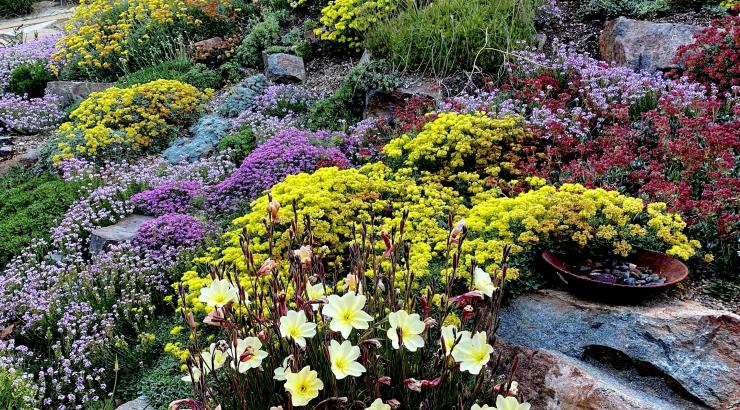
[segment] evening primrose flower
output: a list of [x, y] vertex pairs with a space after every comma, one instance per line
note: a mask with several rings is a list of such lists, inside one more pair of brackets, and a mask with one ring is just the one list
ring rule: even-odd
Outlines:
[[387, 331], [387, 336], [392, 342], [393, 348], [400, 349], [399, 336], [399, 332], [401, 336], [401, 342], [409, 351], [414, 352], [419, 348], [424, 346], [424, 340], [420, 335], [425, 329], [424, 322], [420, 318], [418, 314], [413, 314], [409, 315], [405, 310], [401, 310], [390, 313], [388, 318], [391, 327]]
[[[238, 363], [238, 372], [245, 373], [250, 369], [260, 367], [263, 361], [269, 354], [262, 349], [262, 342], [256, 337], [248, 337], [244, 339], [237, 339], [236, 352], [237, 357], [234, 357]], [[231, 362], [232, 368], [236, 368], [233, 361]], [[234, 352], [229, 349], [229, 353], [231, 354]]]
[[[189, 373], [182, 377], [181, 378], [182, 381], [188, 382], [192, 383], [194, 380], [196, 381], [200, 380], [201, 374], [201, 370], [197, 367], [192, 367]], [[191, 376], [192, 373], [192, 378]]]
[[489, 410], [493, 409], [493, 408], [486, 404], [485, 404], [481, 406], [476, 403], [472, 405], [470, 410]]
[[215, 280], [207, 287], [202, 288], [200, 291], [199, 301], [213, 307], [219, 308], [233, 301], [237, 300], [238, 296], [238, 290], [226, 279], [222, 279], [220, 280]]
[[306, 338], [312, 338], [316, 333], [316, 324], [308, 322], [304, 311], [294, 311], [290, 310], [285, 316], [280, 317], [280, 332], [283, 337], [290, 339], [296, 342], [299, 346], [304, 347], [306, 346]]
[[373, 320], [372, 316], [363, 311], [367, 298], [363, 295], [356, 295], [353, 293], [347, 293], [342, 296], [334, 295], [329, 295], [327, 304], [323, 310], [323, 314], [331, 318], [330, 329], [341, 333], [344, 339], [348, 338], [353, 328], [356, 329], [368, 329], [368, 322]]
[[332, 372], [333, 372], [337, 379], [343, 379], [348, 376], [357, 377], [366, 371], [365, 367], [356, 361], [360, 356], [360, 348], [352, 345], [351, 342], [345, 340], [341, 345], [335, 340], [332, 340], [328, 349], [329, 352]]
[[486, 332], [478, 332], [470, 338], [460, 342], [453, 352], [453, 357], [455, 361], [460, 362], [460, 371], [468, 371], [472, 374], [478, 375], [481, 370], [490, 360], [491, 353], [493, 353], [493, 347], [487, 343], [487, 337]]
[[503, 397], [502, 395], [498, 395], [496, 401], [496, 406], [493, 410], [529, 410], [531, 406], [530, 404], [525, 402], [520, 404], [515, 397]]
[[[314, 285], [308, 285], [306, 289], [309, 300], [317, 300], [322, 298], [325, 296], [324, 287], [322, 283], [318, 283]], [[313, 310], [315, 311], [319, 309], [319, 304], [312, 304]]]
[[383, 403], [382, 399], [378, 398], [374, 400], [370, 406], [364, 410], [391, 410], [391, 406], [387, 404]]
[[304, 406], [319, 395], [319, 391], [324, 387], [323, 383], [317, 376], [317, 372], [310, 369], [310, 366], [306, 366], [297, 373], [290, 373], [286, 375], [285, 389], [290, 393], [293, 406]]
[[474, 289], [478, 290], [487, 296], [492, 297], [494, 291], [497, 288], [493, 285], [492, 280], [489, 274], [479, 267], [475, 267], [473, 285]]
[[[446, 325], [448, 326], [443, 326], [441, 330], [442, 342], [445, 348], [445, 352], [447, 356], [451, 355], [453, 351], [456, 351], [460, 344], [471, 337], [471, 333], [468, 331], [459, 331], [456, 326], [452, 325]], [[455, 343], [459, 337], [459, 342]]]
[[281, 366], [275, 368], [273, 372], [274, 374], [273, 379], [280, 381], [286, 381], [286, 375], [292, 373], [290, 365], [290, 361], [292, 360], [292, 355], [290, 355], [284, 359]]
[[227, 359], [227, 353], [220, 349], [216, 344], [217, 343], [212, 343], [208, 351], [202, 352], [201, 356], [205, 364], [206, 368], [206, 372], [213, 370], [220, 369], [225, 363]]

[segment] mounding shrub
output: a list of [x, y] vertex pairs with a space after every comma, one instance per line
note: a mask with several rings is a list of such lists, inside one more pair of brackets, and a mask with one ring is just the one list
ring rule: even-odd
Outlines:
[[172, 60], [163, 62], [151, 67], [143, 68], [137, 71], [119, 78], [115, 85], [122, 88], [130, 87], [135, 85], [142, 84], [161, 79], [173, 80], [192, 85], [202, 91], [209, 88], [215, 89], [220, 85], [221, 81], [219, 73], [200, 63], [193, 63], [184, 58], [179, 58]]
[[43, 97], [47, 83], [53, 79], [50, 73], [43, 63], [39, 62], [22, 64], [14, 69], [11, 73], [8, 88], [9, 92], [19, 95], [26, 95], [30, 98], [38, 98]]
[[534, 0], [442, 0], [421, 8], [409, 7], [401, 11], [398, 15], [376, 24], [368, 31], [366, 44], [369, 49], [386, 58], [399, 68], [430, 72], [442, 76], [459, 69], [470, 70], [477, 67], [485, 72], [494, 72], [507, 58], [507, 54], [521, 42], [529, 41], [533, 33], [535, 16], [538, 2]]
[[58, 165], [63, 159], [84, 157], [102, 160], [123, 157], [128, 157], [164, 147], [177, 133], [180, 129], [194, 120], [199, 113], [202, 105], [211, 95], [212, 91], [203, 92], [191, 85], [172, 80], [158, 80], [126, 88], [112, 87], [101, 92], [93, 93], [70, 114], [70, 121], [63, 124], [58, 128], [51, 142], [54, 153], [51, 160]]

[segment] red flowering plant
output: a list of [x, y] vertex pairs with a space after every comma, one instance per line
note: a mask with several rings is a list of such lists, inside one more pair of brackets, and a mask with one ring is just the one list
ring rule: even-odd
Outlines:
[[694, 35], [694, 43], [679, 47], [674, 62], [684, 65], [683, 73], [692, 81], [699, 82], [707, 85], [714, 84], [722, 91], [727, 91], [736, 86], [740, 86], [740, 16], [728, 16], [721, 19], [712, 20], [710, 27], [701, 30]]

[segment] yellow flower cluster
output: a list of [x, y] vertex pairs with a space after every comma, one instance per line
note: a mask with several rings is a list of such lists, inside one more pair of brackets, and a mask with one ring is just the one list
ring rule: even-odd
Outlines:
[[728, 9], [732, 9], [735, 7], [736, 7], [740, 6], [740, 0], [724, 0], [719, 4], [722, 6]]
[[101, 92], [93, 93], [70, 114], [70, 121], [61, 125], [56, 132], [55, 138], [58, 142], [58, 153], [53, 158], [55, 164], [66, 158], [99, 156], [113, 149], [130, 153], [139, 153], [153, 145], [166, 143], [176, 132], [178, 126], [187, 124], [199, 110], [203, 102], [211, 97], [211, 91], [202, 92], [193, 86], [172, 80], [158, 80], [126, 88], [113, 87]]
[[209, 0], [81, 0], [65, 28], [68, 33], [58, 44], [59, 51], [51, 57], [56, 60], [74, 64], [78, 67], [105, 71], [125, 67], [131, 57], [127, 48], [128, 44], [133, 41], [148, 41], [150, 36], [146, 33], [168, 26], [181, 25], [197, 27], [203, 22], [194, 15], [206, 15], [211, 18], [226, 19], [227, 16], [219, 14], [218, 10], [227, 8], [229, 4], [226, 0], [217, 0], [215, 4]]
[[688, 260], [701, 247], [698, 242], [687, 238], [682, 232], [685, 226], [679, 215], [666, 212], [665, 204], [659, 203], [650, 204], [646, 207], [642, 200], [622, 195], [617, 192], [600, 189], [587, 189], [577, 184], [565, 184], [559, 189], [547, 186], [521, 194], [513, 198], [492, 198], [478, 204], [471, 209], [466, 218], [474, 238], [466, 242], [465, 246], [485, 268], [493, 269], [500, 260], [504, 244], [513, 244], [512, 253], [523, 253], [535, 249], [560, 247], [574, 251], [603, 252], [626, 257], [636, 246], [656, 247], [666, 249], [668, 254]]
[[315, 34], [324, 40], [335, 41], [348, 44], [350, 48], [360, 49], [362, 45], [362, 35], [373, 25], [395, 13], [400, 3], [398, 0], [331, 0], [327, 6], [322, 9], [322, 15], [320, 20], [324, 27], [315, 30]]
[[[373, 163], [358, 169], [340, 170], [334, 167], [320, 169], [312, 174], [300, 174], [287, 177], [285, 181], [274, 186], [270, 191], [274, 199], [285, 205], [279, 211], [280, 222], [276, 232], [274, 255], [282, 258], [290, 249], [290, 233], [288, 228], [293, 218], [292, 201], [296, 201], [299, 221], [303, 221], [305, 215], [310, 216], [316, 249], [326, 245], [329, 255], [325, 260], [341, 259], [346, 256], [346, 251], [352, 240], [350, 228], [354, 225], [359, 226], [363, 221], [369, 224], [374, 214], [376, 234], [382, 229], [389, 231], [399, 224], [403, 210], [409, 210], [404, 239], [410, 242], [410, 267], [418, 279], [430, 273], [430, 262], [444, 253], [449, 230], [443, 225], [449, 212], [459, 215], [465, 212], [461, 199], [455, 191], [437, 183], [419, 184], [412, 179], [396, 174], [382, 163]], [[267, 234], [264, 222], [269, 201], [266, 195], [254, 201], [248, 214], [233, 221], [236, 229], [226, 234], [228, 246], [221, 250], [217, 249], [209, 256], [196, 260], [202, 263], [226, 262], [235, 265], [241, 272], [245, 270], [244, 256], [239, 241], [239, 235], [244, 227], [252, 241], [252, 250], [258, 265], [268, 257], [269, 245], [266, 240]], [[191, 291], [186, 297], [188, 304], [203, 312], [208, 309], [198, 301], [199, 288], [210, 284], [210, 278], [200, 277], [194, 270], [184, 274], [182, 281]], [[377, 246], [381, 254], [385, 249], [381, 241]], [[244, 280], [248, 282], [254, 279], [245, 275]]]
[[406, 134], [389, 142], [384, 148], [384, 152], [391, 160], [400, 160], [413, 171], [422, 171], [431, 172], [443, 181], [454, 183], [455, 187], [466, 186], [465, 193], [476, 194], [483, 192], [496, 179], [509, 180], [519, 175], [516, 166], [521, 159], [523, 145], [532, 142], [532, 135], [524, 130], [520, 119], [510, 116], [498, 119], [490, 117], [483, 113], [465, 114], [448, 112], [439, 114], [435, 120], [426, 124], [420, 133], [413, 135]]

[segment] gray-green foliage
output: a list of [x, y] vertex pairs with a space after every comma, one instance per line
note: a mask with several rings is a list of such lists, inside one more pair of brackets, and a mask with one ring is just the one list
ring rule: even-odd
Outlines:
[[578, 15], [582, 18], [611, 18], [621, 16], [644, 18], [694, 10], [695, 11], [704, 9], [708, 6], [718, 6], [719, 0], [620, 0], [588, 0], [583, 2], [578, 10]]
[[178, 361], [168, 354], [163, 354], [149, 369], [144, 372], [140, 381], [141, 392], [146, 398], [149, 405], [158, 410], [166, 410], [171, 401], [188, 397], [191, 393], [191, 386], [189, 382], [184, 382], [180, 379], [183, 375], [179, 370], [179, 365]]
[[221, 81], [220, 75], [215, 71], [200, 63], [193, 64], [188, 60], [184, 58], [179, 58], [172, 60], [163, 62], [156, 65], [139, 70], [121, 77], [115, 84], [120, 87], [129, 87], [138, 84], [143, 84], [160, 79], [175, 80], [190, 84], [202, 90], [208, 88], [217, 88]]
[[280, 23], [283, 19], [284, 12], [274, 12], [268, 11], [262, 14], [262, 19], [251, 22], [251, 28], [246, 36], [237, 48], [236, 53], [238, 61], [245, 66], [261, 68], [263, 63], [261, 53], [268, 48], [279, 44], [280, 38]]
[[263, 75], [256, 75], [248, 78], [236, 85], [229, 91], [224, 100], [218, 108], [218, 112], [225, 117], [235, 117], [250, 107], [254, 101], [256, 97], [262, 94], [268, 83], [266, 79]]
[[425, 6], [416, 5], [407, 7], [397, 15], [374, 26], [368, 33], [366, 39], [367, 47], [379, 55], [384, 56], [401, 69], [425, 71], [441, 76], [460, 69], [469, 70], [476, 66], [487, 72], [495, 71], [504, 60], [507, 52], [517, 47], [521, 42], [530, 40], [534, 29], [534, 17], [539, 0], [440, 0]]

